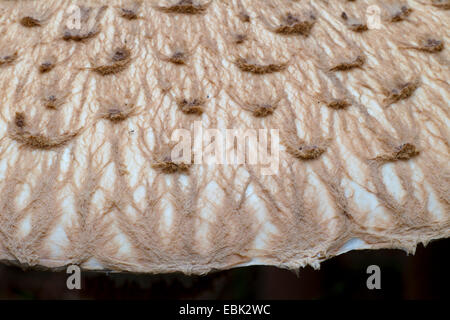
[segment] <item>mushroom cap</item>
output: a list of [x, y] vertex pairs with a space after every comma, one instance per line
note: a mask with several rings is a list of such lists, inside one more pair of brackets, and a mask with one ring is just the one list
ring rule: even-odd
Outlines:
[[[385, 6], [384, 1], [372, 1], [370, 11], [362, 1], [276, 1], [241, 1], [172, 0], [142, 1], [139, 6], [123, 7], [122, 1], [67, 1], [3, 1], [0, 22], [5, 31], [0, 42], [0, 261], [54, 268], [76, 263], [87, 269], [158, 273], [179, 272], [198, 274], [240, 266], [262, 264], [294, 269], [307, 265], [318, 267], [323, 260], [354, 249], [402, 248], [412, 253], [418, 243], [450, 236], [449, 175], [448, 50], [448, 11], [440, 1], [416, 1], [406, 8]], [[81, 14], [80, 26], [63, 25], [78, 4]], [[368, 23], [377, 13], [379, 24]], [[92, 62], [107, 61], [103, 66]]]

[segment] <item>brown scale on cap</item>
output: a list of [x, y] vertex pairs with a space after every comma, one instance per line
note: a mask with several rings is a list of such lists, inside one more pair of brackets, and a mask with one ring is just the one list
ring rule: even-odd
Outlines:
[[109, 109], [107, 114], [106, 118], [114, 122], [117, 122], [125, 120], [128, 116], [126, 113], [119, 109], [111, 108], [113, 109]]
[[25, 114], [22, 112], [16, 112], [15, 116], [15, 120], [14, 121], [15, 125], [19, 128], [24, 128], [26, 125], [25, 118]]
[[428, 53], [434, 53], [442, 51], [444, 48], [444, 44], [443, 40], [437, 39], [433, 37], [425, 36], [420, 36], [417, 41], [417, 45], [413, 45], [407, 44], [401, 45], [400, 48], [405, 49], [411, 49], [420, 51]]
[[405, 143], [401, 145], [397, 147], [396, 147], [393, 155], [396, 160], [407, 160], [419, 154], [420, 153], [413, 144], [409, 143]]
[[92, 38], [99, 34], [100, 30], [99, 28], [95, 28], [91, 30], [84, 33], [79, 30], [73, 29], [74, 30], [69, 29], [65, 30], [63, 34], [63, 40], [68, 41], [70, 41], [81, 42]]
[[[109, 95], [106, 97], [99, 98], [100, 109], [98, 113], [98, 118], [109, 120], [111, 123], [116, 124], [121, 122], [136, 114], [137, 108], [134, 103], [136, 98], [131, 98], [127, 93], [126, 98], [127, 102], [122, 102], [123, 96], [119, 99], [113, 98]], [[129, 97], [132, 100], [128, 100]]]
[[344, 99], [332, 99], [325, 102], [327, 106], [329, 108], [337, 110], [344, 109], [351, 105], [351, 104], [348, 100]]
[[252, 113], [255, 117], [265, 117], [271, 115], [275, 110], [276, 108], [277, 107], [270, 104], [262, 104], [254, 106]]
[[160, 160], [156, 160], [151, 164], [152, 168], [157, 169], [167, 174], [171, 174], [179, 172], [182, 173], [186, 173], [189, 169], [191, 165], [192, 164], [181, 162], [179, 162], [173, 161], [170, 155], [164, 157]]
[[51, 94], [44, 96], [42, 99], [43, 102], [45, 107], [48, 109], [56, 110], [59, 109], [59, 108], [63, 102], [63, 101], [53, 94]]
[[128, 20], [133, 20], [138, 19], [138, 16], [136, 11], [132, 9], [125, 8], [121, 8], [120, 11], [120, 16]]
[[450, 9], [450, 0], [431, 0], [431, 4], [436, 7], [442, 9], [446, 10]]
[[366, 60], [365, 56], [361, 55], [358, 55], [354, 60], [350, 61], [346, 61], [339, 63], [333, 67], [328, 70], [332, 71], [346, 71], [355, 68], [359, 68], [363, 66]]
[[247, 41], [247, 35], [245, 34], [235, 34], [234, 33], [233, 38], [234, 43], [238, 44], [242, 44], [246, 39]]
[[128, 59], [130, 56], [130, 50], [125, 47], [121, 47], [116, 49], [112, 57], [112, 61], [122, 61]]
[[131, 53], [129, 49], [125, 47], [121, 47], [116, 49], [111, 57], [112, 63], [98, 66], [90, 68], [87, 68], [103, 76], [119, 73], [127, 68], [131, 61]]
[[246, 23], [250, 22], [250, 18], [251, 19], [248, 13], [244, 11], [240, 11], [242, 12], [239, 12], [238, 16], [241, 21], [245, 23]]
[[55, 66], [55, 59], [51, 58], [44, 60], [39, 66], [39, 72], [42, 73], [46, 73], [52, 70]]
[[405, 5], [402, 5], [399, 10], [392, 15], [390, 19], [391, 22], [397, 22], [401, 21], [405, 19], [410, 15], [413, 10], [409, 7]]
[[412, 95], [419, 85], [418, 81], [410, 81], [401, 84], [394, 88], [389, 91], [388, 92], [384, 101], [387, 105], [389, 105], [408, 98]]
[[79, 131], [72, 133], [64, 133], [60, 135], [55, 137], [51, 137], [38, 133], [33, 133], [27, 130], [25, 130], [26, 124], [25, 114], [22, 112], [17, 112], [15, 115], [14, 122], [15, 128], [12, 128], [9, 133], [11, 139], [15, 140], [27, 146], [32, 148], [43, 149], [50, 149], [61, 146], [65, 144], [72, 139], [78, 135]]
[[170, 62], [179, 65], [183, 65], [185, 64], [187, 59], [187, 55], [182, 51], [176, 51], [169, 57], [166, 59]]
[[368, 26], [364, 23], [354, 18], [350, 18], [346, 12], [342, 12], [341, 14], [341, 18], [346, 22], [348, 28], [353, 31], [358, 32], [363, 32], [368, 30]]
[[45, 135], [37, 133], [32, 133], [28, 131], [24, 130], [15, 130], [10, 133], [10, 137], [15, 140], [27, 146], [32, 148], [43, 149], [50, 149], [65, 145], [67, 143], [71, 140], [78, 135], [78, 132], [72, 133], [64, 133], [58, 136], [54, 137], [45, 136]]
[[394, 148], [394, 150], [390, 153], [378, 156], [375, 158], [370, 160], [375, 160], [375, 161], [380, 163], [396, 161], [404, 160], [408, 160], [420, 154], [420, 152], [416, 147], [414, 144], [408, 142], [400, 145]]
[[368, 26], [364, 23], [358, 22], [353, 22], [348, 25], [349, 29], [356, 32], [363, 32], [368, 30]]
[[243, 71], [258, 74], [264, 74], [278, 72], [283, 70], [287, 67], [287, 63], [272, 63], [264, 65], [250, 62], [246, 59], [242, 58], [238, 58], [235, 62], [236, 66]]
[[287, 146], [287, 151], [293, 155], [295, 157], [304, 160], [313, 160], [319, 158], [326, 150], [325, 148], [317, 145], [301, 145], [300, 147], [294, 148], [290, 146]]
[[417, 50], [429, 52], [431, 53], [436, 52], [442, 51], [444, 48], [444, 44], [442, 40], [432, 39], [434, 38], [428, 38], [428, 39], [420, 41], [420, 43], [418, 47], [416, 47]]
[[13, 62], [17, 59], [18, 55], [17, 52], [12, 53], [14, 54], [10, 54], [3, 56], [0, 57], [0, 66], [7, 65], [11, 64]]
[[28, 28], [39, 27], [41, 26], [41, 21], [40, 21], [37, 19], [30, 16], [26, 16], [20, 19], [20, 24], [23, 26]]
[[130, 116], [133, 111], [133, 109], [131, 108], [126, 110], [118, 108], [111, 108], [105, 111], [102, 117], [109, 120], [115, 123], [120, 122], [125, 120]]

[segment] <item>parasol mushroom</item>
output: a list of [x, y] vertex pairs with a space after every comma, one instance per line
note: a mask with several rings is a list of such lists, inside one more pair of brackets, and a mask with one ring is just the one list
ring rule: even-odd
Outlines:
[[[0, 1], [0, 102], [0, 260], [25, 266], [57, 268], [76, 263], [86, 269], [157, 273], [178, 272], [197, 274], [240, 266], [262, 264], [294, 269], [308, 265], [317, 267], [326, 259], [354, 249], [400, 248], [413, 253], [417, 244], [450, 236], [449, 98], [448, 7], [435, 1], [415, 0], [385, 8], [380, 0], [370, 2], [382, 16], [378, 25], [366, 22], [367, 3], [363, 1], [343, 1], [161, 0], [124, 3], [120, 1]], [[205, 161], [208, 156], [221, 154], [223, 131], [234, 135], [230, 149], [243, 140], [266, 142], [260, 149], [244, 148], [243, 162]], [[270, 161], [260, 161], [267, 152]]]

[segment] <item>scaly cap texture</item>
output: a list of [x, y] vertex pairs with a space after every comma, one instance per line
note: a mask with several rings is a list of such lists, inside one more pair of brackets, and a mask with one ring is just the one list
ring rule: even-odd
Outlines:
[[[401, 248], [412, 252], [418, 243], [450, 236], [449, 150], [450, 80], [448, 46], [450, 25], [448, 1], [415, 0], [407, 1], [182, 0], [118, 1], [2, 0], [0, 10], [0, 260], [34, 266], [56, 268], [75, 263], [85, 268], [144, 272], [181, 272], [199, 274], [240, 265], [265, 264], [294, 269], [308, 264], [318, 267], [321, 261], [349, 250], [365, 248]], [[275, 175], [261, 175], [261, 164], [228, 165], [177, 161], [170, 152], [175, 148], [171, 136], [179, 128], [193, 134], [199, 120], [203, 129], [276, 129], [280, 138], [279, 164]]]

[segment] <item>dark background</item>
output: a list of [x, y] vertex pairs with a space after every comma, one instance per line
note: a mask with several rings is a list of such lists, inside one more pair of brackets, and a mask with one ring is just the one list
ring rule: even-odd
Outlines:
[[[450, 238], [431, 242], [425, 249], [421, 244], [417, 248], [415, 255], [409, 255], [399, 250], [371, 250], [353, 251], [323, 262], [319, 271], [308, 267], [301, 269], [297, 276], [294, 272], [274, 267], [261, 266], [247, 267], [212, 273], [208, 275], [191, 277], [178, 274], [157, 275], [137, 274], [124, 274], [97, 272], [82, 272], [82, 290], [68, 290], [66, 286], [67, 273], [62, 272], [23, 270], [19, 267], [0, 265], [0, 299], [321, 299], [334, 298], [375, 299], [450, 299], [450, 263], [448, 257], [450, 246]], [[367, 267], [374, 264], [381, 268], [381, 290], [367, 290], [366, 281], [369, 276], [366, 272]]]

